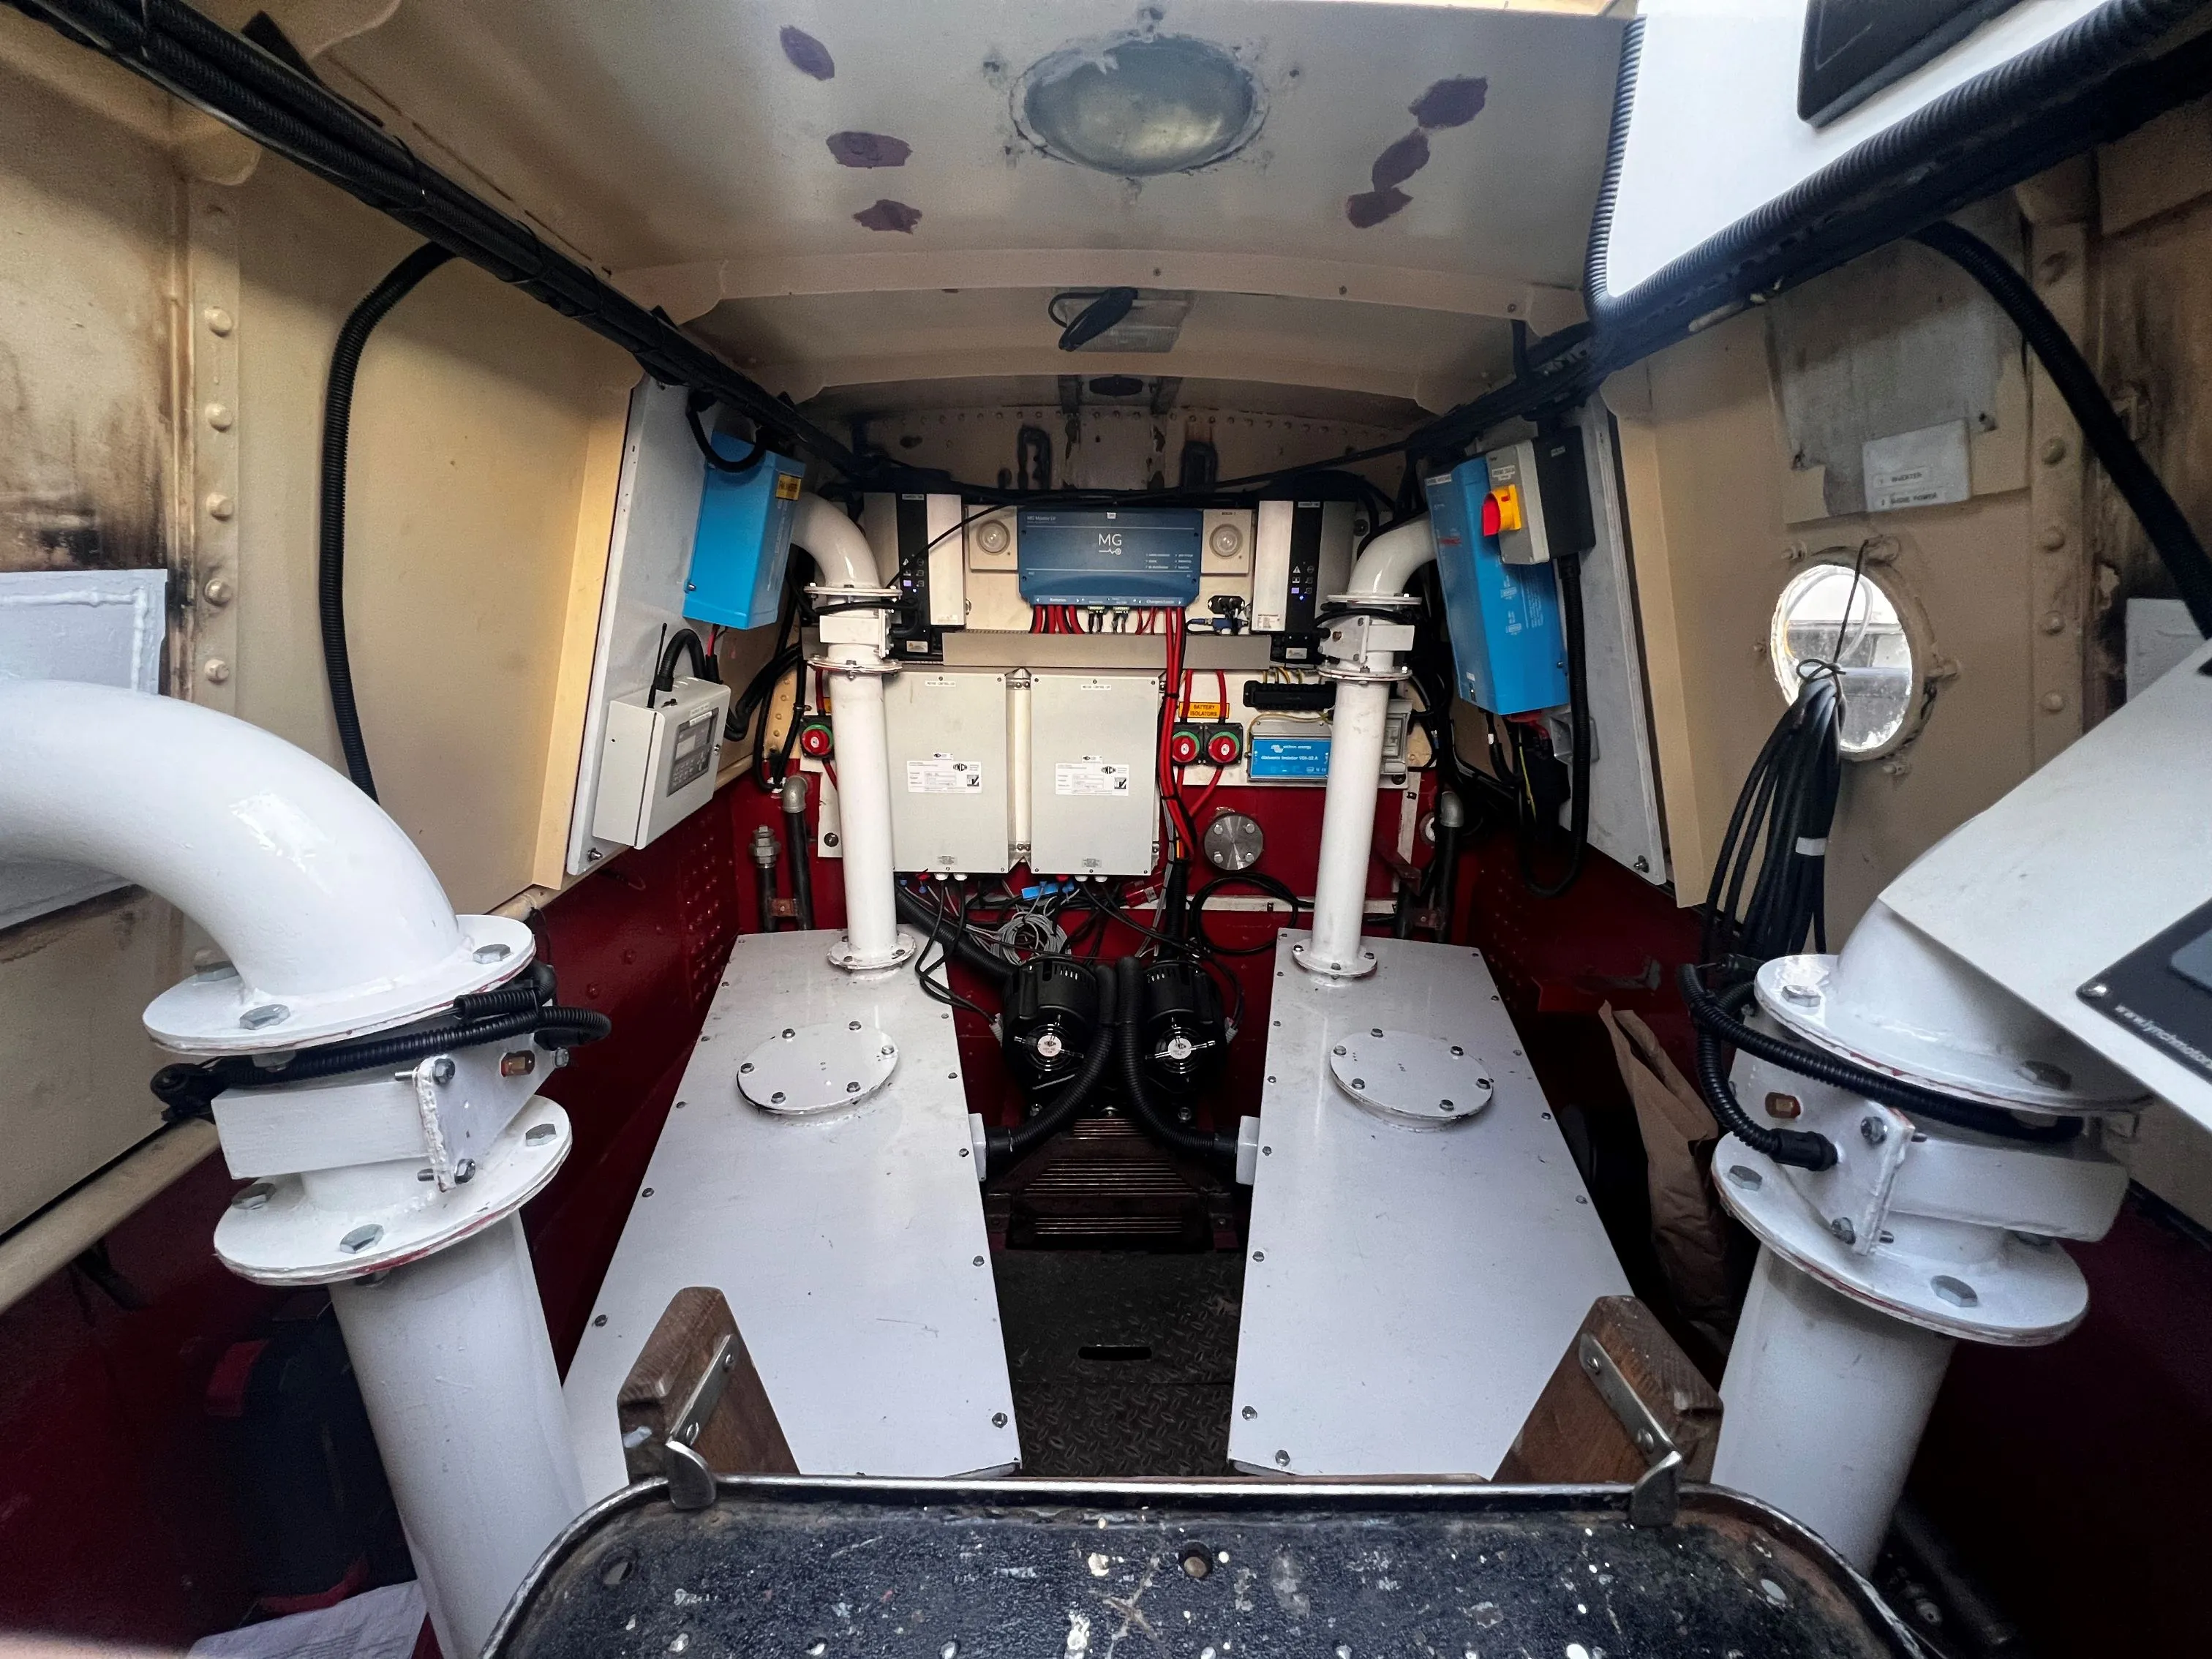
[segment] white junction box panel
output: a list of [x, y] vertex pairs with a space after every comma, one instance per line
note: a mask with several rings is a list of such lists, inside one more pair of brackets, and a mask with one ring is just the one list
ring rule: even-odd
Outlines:
[[933, 628], [956, 628], [968, 625], [965, 581], [969, 548], [963, 533], [963, 504], [958, 495], [870, 493], [864, 499], [862, 523], [882, 580], [892, 586], [894, 575], [910, 556], [927, 572], [928, 622]]
[[1000, 874], [1012, 868], [1012, 833], [1008, 757], [1006, 674], [1002, 671], [915, 667], [889, 678], [884, 688], [895, 868], [902, 872]]
[[[1230, 1440], [1231, 1462], [1252, 1471], [1304, 1475], [1492, 1475], [1597, 1297], [1629, 1294], [1628, 1285], [1480, 952], [1465, 947], [1370, 938], [1378, 970], [1357, 981], [1322, 981], [1294, 966], [1289, 951], [1309, 934], [1286, 930], [1279, 936], [1274, 1006], [1269, 1029]], [[1332, 1054], [1379, 1030], [1462, 1045], [1478, 1060], [1492, 1091], [1488, 1103], [1463, 1121], [1439, 1123], [1390, 1115], [1355, 1101], [1331, 1072]]]
[[600, 841], [642, 848], [712, 799], [731, 698], [729, 689], [717, 682], [684, 677], [657, 707], [647, 707], [646, 700], [617, 699], [606, 707], [592, 834]]
[[[824, 963], [831, 933], [747, 934], [737, 941], [565, 1379], [563, 1390], [586, 1499], [595, 1500], [627, 1485], [616, 1397], [669, 1300], [688, 1285], [709, 1285], [725, 1294], [799, 1468], [810, 1475], [943, 1477], [1012, 1471], [1021, 1456], [954, 1025], [908, 973], [842, 975]], [[738, 1088], [738, 1070], [755, 1048], [788, 1030], [856, 1023], [880, 1030], [897, 1051], [890, 1079], [854, 1106], [778, 1116], [751, 1105]]]
[[1036, 672], [1031, 687], [1030, 779], [1030, 868], [1041, 875], [1131, 876], [1149, 873], [1157, 856], [1158, 807], [1155, 772], [1162, 687], [1157, 673]]

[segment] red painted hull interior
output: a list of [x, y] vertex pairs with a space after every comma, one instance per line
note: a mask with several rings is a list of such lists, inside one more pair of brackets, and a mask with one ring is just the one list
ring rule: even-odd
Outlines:
[[[73, 1267], [0, 1316], [0, 1627], [178, 1646], [246, 1617], [258, 1591], [206, 1395], [229, 1346], [262, 1329], [283, 1296], [234, 1279], [212, 1258], [210, 1235], [234, 1185], [212, 1157], [112, 1235], [108, 1259], [144, 1305], [128, 1310]], [[2131, 1642], [2175, 1645], [2194, 1616], [2197, 1497], [2212, 1473], [2212, 1250], [2140, 1194], [2105, 1242], [2074, 1249], [2092, 1284], [2088, 1322], [2064, 1342], [2023, 1352], [1964, 1346], [1944, 1388], [1911, 1489], [1966, 1553], [1970, 1568], [2061, 1651], [2110, 1651]], [[556, 1356], [573, 1353], [729, 951], [760, 923], [745, 848], [757, 825], [779, 826], [775, 802], [743, 778], [652, 847], [623, 855], [549, 904], [532, 922], [566, 1000], [609, 1014], [615, 1030], [546, 1084], [574, 1123], [574, 1152], [525, 1216]], [[1694, 915], [1601, 858], [1562, 900], [1534, 899], [1522, 884], [1510, 836], [1493, 836], [1467, 849], [1452, 938], [1486, 952], [1633, 1285], [1717, 1380], [1720, 1358], [1670, 1310], [1650, 1249], [1640, 1140], [1596, 1011], [1603, 1003], [1638, 1012], [1686, 1064], [1690, 1029], [1670, 972], [1698, 951]], [[1224, 790], [1215, 799], [1259, 817], [1269, 838], [1261, 869], [1309, 892], [1318, 841], [1318, 791]], [[1226, 959], [1244, 986], [1248, 1031], [1203, 1112], [1224, 1125], [1255, 1103], [1273, 969], [1265, 954]], [[965, 1011], [957, 1016], [971, 1108], [1002, 1125], [1019, 1109], [986, 1024]], [[1227, 944], [1264, 941], [1280, 915], [1209, 912], [1208, 927]], [[842, 921], [838, 862], [816, 859], [817, 926]], [[1397, 796], [1382, 796], [1377, 839], [1394, 830]], [[1109, 956], [1135, 942], [1118, 927]]]

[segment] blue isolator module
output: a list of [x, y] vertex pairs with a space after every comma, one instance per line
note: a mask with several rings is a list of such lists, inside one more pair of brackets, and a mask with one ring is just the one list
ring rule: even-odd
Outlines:
[[1188, 607], [1198, 596], [1203, 515], [1199, 509], [1024, 509], [1018, 514], [1018, 587], [1021, 599], [1033, 606], [1051, 605], [1144, 608]]
[[[792, 531], [805, 470], [803, 462], [766, 453], [757, 465], [739, 474], [707, 467], [682, 608], [684, 617], [739, 630], [775, 621], [785, 577]], [[713, 438], [718, 452], [737, 459], [750, 447], [719, 433]]]
[[1496, 533], [1485, 533], [1492, 487], [1487, 463], [1477, 457], [1425, 482], [1442, 586], [1462, 697], [1492, 714], [1513, 714], [1566, 704], [1569, 696], [1564, 633], [1553, 564], [1506, 564]]

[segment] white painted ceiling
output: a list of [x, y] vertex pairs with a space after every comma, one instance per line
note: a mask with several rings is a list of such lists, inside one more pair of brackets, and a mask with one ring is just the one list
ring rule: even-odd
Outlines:
[[[1545, 331], [1581, 315], [1577, 289], [1608, 125], [1621, 26], [1600, 0], [1552, 0], [1534, 7], [1340, 0], [1168, 0], [1146, 7], [1083, 0], [296, 0], [276, 17], [349, 9], [370, 26], [317, 59], [317, 70], [445, 166], [795, 398], [847, 384], [1121, 370], [1339, 389], [1442, 408], [1504, 375], [1514, 318]], [[1149, 32], [1213, 41], [1252, 72], [1264, 105], [1259, 130], [1240, 150], [1206, 168], [1136, 180], [1092, 171], [1040, 151], [1016, 122], [1020, 76], [1033, 62], [1072, 43], [1107, 43]], [[1181, 342], [1165, 356], [1060, 355], [1044, 302], [1057, 289], [1118, 283], [1194, 295]], [[1366, 207], [1397, 210], [1361, 228], [1377, 156], [1419, 127], [1412, 109], [1438, 82], [1480, 81], [1473, 115], [1429, 126], [1427, 164]], [[842, 134], [878, 135], [900, 165], [858, 167]]]

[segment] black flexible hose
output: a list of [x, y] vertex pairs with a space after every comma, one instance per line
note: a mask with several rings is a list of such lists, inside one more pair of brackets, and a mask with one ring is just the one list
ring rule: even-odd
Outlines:
[[1717, 997], [1704, 988], [1693, 968], [1684, 967], [1677, 977], [1700, 1035], [1702, 1064], [1704, 1042], [1710, 1039], [1717, 1051], [1724, 1043], [1792, 1072], [1916, 1115], [1990, 1137], [2032, 1144], [2062, 1144], [2079, 1137], [2084, 1123], [2079, 1116], [2059, 1116], [2046, 1123], [2023, 1123], [2011, 1111], [1924, 1088], [1855, 1064], [1837, 1055], [1776, 1037], [1736, 1018], [1733, 1012], [1756, 994], [1754, 985], [1741, 985]]
[[1152, 1098], [1143, 1071], [1143, 968], [1133, 956], [1125, 956], [1114, 963], [1118, 980], [1116, 1004], [1120, 1017], [1118, 1049], [1121, 1063], [1123, 1082], [1129, 1105], [1140, 1127], [1155, 1140], [1188, 1157], [1224, 1160], [1233, 1167], [1237, 1150], [1235, 1134], [1209, 1134], [1177, 1125]]
[[810, 931], [817, 926], [811, 880], [812, 836], [807, 824], [807, 787], [804, 771], [788, 772], [779, 790], [795, 924], [799, 931]]
[[1221, 874], [1203, 884], [1190, 898], [1188, 908], [1191, 931], [1202, 953], [1220, 957], [1249, 957], [1272, 953], [1276, 946], [1273, 938], [1254, 946], [1233, 947], [1221, 945], [1206, 931], [1203, 911], [1207, 901], [1222, 889], [1239, 885], [1256, 888], [1285, 902], [1291, 911], [1285, 925], [1295, 925], [1299, 910], [1308, 908], [1287, 884], [1255, 870]]
[[[1013, 968], [1006, 960], [976, 945], [963, 928], [940, 941], [953, 957], [990, 981], [1002, 997], [1011, 981]], [[901, 918], [927, 930], [942, 929], [945, 917], [933, 912], [917, 896], [903, 886], [895, 886], [895, 900]]]
[[770, 442], [766, 427], [761, 426], [750, 450], [736, 460], [723, 457], [714, 447], [700, 419], [701, 404], [697, 393], [686, 400], [685, 411], [687, 423], [708, 468], [727, 474], [741, 474], [751, 471], [767, 453]]
[[1014, 1130], [992, 1130], [987, 1138], [988, 1168], [994, 1173], [1018, 1162], [1075, 1121], [1091, 1100], [1109, 1068], [1119, 1042], [1116, 974], [1102, 964], [1087, 964], [1087, 969], [1097, 981], [1100, 996], [1099, 1011], [1093, 1043], [1078, 1072], [1045, 1109]]
[[360, 723], [351, 673], [343, 608], [346, 479], [351, 409], [358, 367], [368, 340], [378, 325], [421, 281], [453, 257], [447, 249], [433, 243], [420, 247], [397, 265], [348, 316], [337, 337], [328, 374], [322, 431], [318, 532], [318, 597], [323, 654], [332, 710], [348, 773], [356, 787], [374, 800], [378, 797]]
[[1722, 1045], [1711, 1033], [1700, 1026], [1696, 1053], [1696, 1073], [1700, 1092], [1724, 1129], [1752, 1149], [1780, 1164], [1818, 1170], [1832, 1168], [1838, 1160], [1835, 1147], [1826, 1137], [1812, 1132], [1778, 1129], [1753, 1121], [1736, 1098], [1728, 1077]]
[[1591, 738], [1580, 555], [1562, 550], [1554, 556], [1567, 647], [1571, 731], [1573, 750], [1571, 761], [1570, 845], [1566, 869], [1556, 881], [1545, 884], [1534, 878], [1531, 848], [1525, 838], [1517, 848], [1522, 881], [1534, 896], [1547, 899], [1561, 896], [1575, 884], [1583, 867], [1589, 835], [1591, 763]]
[[2048, 374], [2108, 476], [2136, 515], [2172, 579], [2200, 634], [2212, 636], [2212, 559], [2160, 479], [2129, 435], [2094, 370], [2063, 327], [2019, 272], [1986, 242], [1955, 224], [1941, 221], [1916, 233], [1913, 240], [1948, 258], [1977, 280], [2013, 321]]

